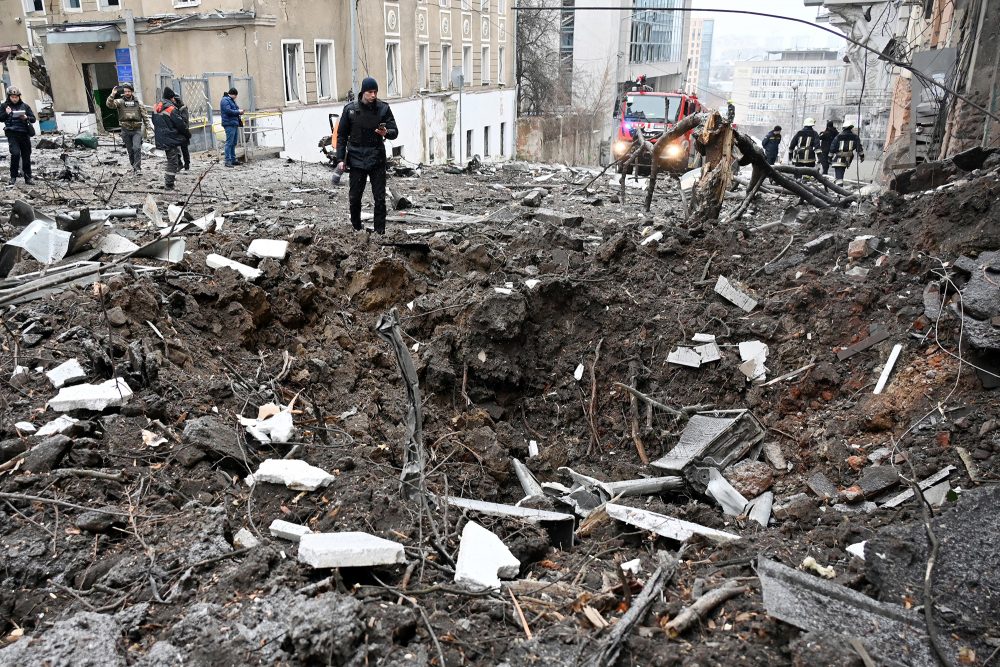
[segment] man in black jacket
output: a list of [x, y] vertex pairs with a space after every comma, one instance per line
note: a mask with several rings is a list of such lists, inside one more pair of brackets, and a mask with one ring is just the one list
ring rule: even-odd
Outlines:
[[37, 120], [30, 106], [22, 101], [19, 89], [13, 86], [8, 88], [6, 101], [0, 109], [0, 120], [5, 126], [4, 131], [8, 140], [10, 155], [10, 185], [15, 185], [20, 163], [24, 176], [25, 184], [29, 185], [33, 183], [31, 175], [31, 143], [30, 138], [34, 133], [32, 124]]
[[819, 136], [814, 129], [815, 122], [814, 118], [806, 118], [802, 129], [795, 134], [789, 145], [789, 160], [793, 166], [811, 168], [815, 167], [817, 149], [820, 142]]
[[165, 178], [165, 190], [173, 190], [175, 186], [175, 177], [180, 168], [181, 154], [180, 148], [188, 134], [185, 124], [179, 113], [174, 102], [175, 92], [169, 87], [163, 89], [162, 98], [154, 107], [153, 122], [156, 149], [165, 150], [167, 159]]
[[773, 130], [766, 135], [762, 142], [762, 147], [764, 150], [767, 163], [773, 165], [778, 159], [780, 143], [782, 139], [781, 132], [782, 128], [776, 125]]
[[822, 167], [822, 174], [827, 175], [829, 170], [830, 164], [832, 146], [835, 139], [839, 132], [834, 125], [833, 121], [828, 120], [825, 130], [819, 134], [820, 140], [820, 149], [819, 160]]
[[398, 129], [389, 105], [377, 99], [378, 85], [374, 78], [367, 77], [362, 81], [360, 98], [344, 107], [338, 128], [337, 139], [337, 154], [338, 168], [342, 170], [346, 166], [349, 172], [349, 204], [352, 227], [357, 231], [362, 230], [361, 215], [361, 201], [367, 179], [370, 179], [374, 204], [374, 228], [376, 233], [384, 234], [386, 222], [386, 168], [385, 139], [392, 140], [398, 138]]
[[855, 133], [853, 124], [845, 124], [833, 143], [831, 164], [834, 168], [836, 181], [838, 185], [842, 184], [847, 169], [853, 161], [854, 153], [858, 155], [860, 162], [864, 161], [863, 147], [859, 136]]

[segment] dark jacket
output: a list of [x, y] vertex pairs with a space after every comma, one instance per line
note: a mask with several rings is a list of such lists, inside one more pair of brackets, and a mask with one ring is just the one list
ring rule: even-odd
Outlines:
[[813, 161], [815, 158], [815, 152], [819, 150], [820, 138], [818, 133], [811, 127], [804, 127], [796, 133], [789, 145], [789, 158], [793, 160], [795, 148], [808, 146], [812, 148]]
[[184, 143], [189, 144], [191, 139], [189, 110], [180, 97], [175, 97], [174, 100], [176, 108], [175, 114], [181, 119], [184, 129]]
[[163, 99], [154, 106], [153, 121], [156, 148], [160, 149], [175, 148], [181, 146], [184, 142], [187, 130], [174, 103], [170, 100]]
[[762, 142], [762, 146], [765, 152], [766, 157], [773, 162], [778, 158], [780, 143], [782, 138], [780, 132], [776, 132], [772, 130], [765, 137]]
[[235, 100], [227, 93], [225, 93], [220, 103], [221, 119], [221, 125], [224, 127], [232, 126], [233, 127], [239, 127], [243, 126], [243, 122], [241, 116], [239, 107]]
[[843, 130], [837, 136], [833, 144], [833, 152], [835, 153], [851, 151], [851, 153], [856, 152], [863, 159], [864, 156], [860, 138], [851, 130]]
[[823, 132], [819, 134], [821, 151], [826, 154], [830, 153], [833, 143], [839, 132], [834, 126], [828, 126]]
[[351, 102], [344, 107], [338, 126], [336, 162], [345, 161], [347, 167], [367, 170], [371, 170], [386, 163], [384, 140], [375, 131], [379, 124], [384, 123], [387, 131], [386, 139], [396, 139], [399, 133], [394, 117], [388, 104], [378, 99], [373, 105], [365, 104], [359, 101]]
[[[0, 122], [4, 123], [5, 127], [5, 133], [19, 133], [30, 134], [29, 126], [37, 120], [30, 106], [21, 101], [14, 104], [8, 96], [6, 101], [0, 109]], [[26, 111], [25, 115], [21, 116], [15, 118], [13, 112], [16, 111]], [[7, 114], [7, 108], [11, 108], [11, 113]]]

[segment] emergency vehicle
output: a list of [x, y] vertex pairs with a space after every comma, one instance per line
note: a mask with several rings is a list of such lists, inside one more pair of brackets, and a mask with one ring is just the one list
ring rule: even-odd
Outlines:
[[[628, 153], [633, 141], [631, 132], [639, 132], [653, 144], [662, 131], [668, 130], [685, 117], [701, 112], [703, 108], [696, 95], [680, 92], [656, 92], [646, 85], [644, 76], [640, 76], [631, 90], [617, 101], [614, 117], [614, 131], [611, 142], [611, 159], [617, 161]], [[674, 141], [665, 151], [659, 169], [663, 171], [683, 172], [696, 166], [700, 156], [692, 148], [691, 135], [693, 130]], [[649, 167], [648, 162], [639, 167]]]

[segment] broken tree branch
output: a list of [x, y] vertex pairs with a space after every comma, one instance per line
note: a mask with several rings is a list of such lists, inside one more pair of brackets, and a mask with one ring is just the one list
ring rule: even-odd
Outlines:
[[[639, 432], [639, 416], [638, 397], [634, 394], [630, 392], [630, 406], [631, 428], [632, 437], [638, 454], [640, 459], [644, 465], [649, 465], [649, 460]], [[633, 385], [637, 384], [640, 365], [637, 360], [631, 360], [629, 364], [630, 384]]]
[[746, 591], [745, 587], [741, 585], [734, 585], [730, 582], [703, 595], [690, 605], [684, 609], [673, 619], [666, 624], [665, 629], [670, 637], [674, 638], [685, 632], [691, 626], [702, 619], [716, 607], [729, 599], [737, 596]]

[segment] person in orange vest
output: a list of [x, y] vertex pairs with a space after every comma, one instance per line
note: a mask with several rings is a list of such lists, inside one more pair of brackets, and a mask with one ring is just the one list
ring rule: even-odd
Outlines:
[[175, 189], [175, 176], [180, 169], [181, 159], [181, 147], [187, 135], [187, 129], [174, 101], [175, 93], [168, 87], [163, 90], [162, 99], [154, 106], [153, 123], [156, 148], [166, 151], [167, 162], [165, 176], [165, 190], [171, 190]]

